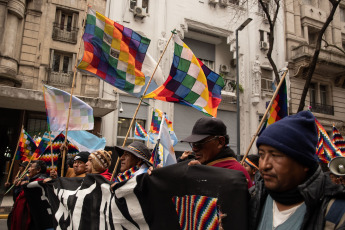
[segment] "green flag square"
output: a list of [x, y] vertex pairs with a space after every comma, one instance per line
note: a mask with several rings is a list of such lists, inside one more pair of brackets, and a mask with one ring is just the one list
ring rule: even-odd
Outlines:
[[201, 96], [192, 91], [190, 91], [188, 95], [184, 98], [184, 100], [192, 104], [193, 104], [197, 101], [196, 100]]
[[96, 17], [92, 15], [88, 14], [87, 17], [86, 25], [87, 24], [96, 25]]
[[177, 68], [178, 69], [182, 71], [187, 73], [189, 69], [190, 65], [191, 62], [182, 58], [181, 57]]
[[116, 71], [118, 74], [117, 78], [118, 77], [120, 79], [126, 80], [126, 72], [120, 71], [122, 70], [117, 69], [117, 71]]
[[134, 85], [129, 82], [126, 81], [124, 89], [126, 92], [133, 92], [134, 86]]
[[181, 55], [183, 47], [179, 45], [176, 43], [175, 42], [174, 53], [174, 54], [180, 57], [181, 57]]
[[192, 88], [196, 80], [195, 78], [190, 76], [190, 75], [187, 74], [182, 82], [182, 86], [183, 85], [190, 89]]
[[95, 25], [95, 30], [94, 35], [101, 39], [103, 42], [103, 35], [104, 31], [98, 27], [96, 26]]

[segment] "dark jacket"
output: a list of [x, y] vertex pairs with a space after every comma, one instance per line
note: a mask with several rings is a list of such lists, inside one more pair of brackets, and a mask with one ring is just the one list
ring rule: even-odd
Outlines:
[[[298, 188], [303, 197], [307, 208], [305, 216], [302, 225], [301, 229], [306, 230], [319, 230], [324, 229], [326, 219], [325, 218], [326, 211], [328, 204], [332, 198], [341, 199], [345, 199], [345, 190], [343, 186], [339, 185], [333, 184], [329, 178], [322, 172], [320, 166], [311, 177], [304, 183], [298, 186]], [[264, 182], [262, 178], [258, 177], [255, 184], [255, 193], [250, 202], [250, 229], [254, 230], [257, 228], [261, 218], [264, 205], [268, 194], [264, 186]], [[344, 225], [336, 229], [345, 229]]]

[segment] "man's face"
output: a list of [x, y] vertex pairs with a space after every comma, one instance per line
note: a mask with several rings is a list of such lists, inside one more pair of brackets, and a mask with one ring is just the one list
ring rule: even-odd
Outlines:
[[220, 152], [224, 145], [225, 144], [221, 144], [221, 138], [225, 139], [223, 138], [225, 137], [218, 137], [210, 136], [200, 141], [195, 143], [191, 143], [192, 147], [192, 151], [195, 152], [195, 159], [199, 161], [202, 165], [206, 162], [210, 161], [215, 158], [218, 153]]
[[83, 163], [85, 162], [79, 160], [75, 160], [73, 163], [73, 166], [74, 172], [77, 176], [82, 174], [86, 172], [86, 163]]
[[91, 157], [88, 157], [88, 160], [85, 165], [86, 171], [86, 173], [92, 173], [93, 168], [92, 159]]
[[132, 154], [126, 151], [125, 151], [123, 155], [120, 158], [121, 163], [120, 170], [122, 172], [123, 172], [137, 165], [140, 160]]
[[28, 173], [29, 171], [29, 178], [32, 178], [39, 173], [39, 170], [36, 169], [36, 165], [37, 167], [36, 163], [32, 163], [30, 167], [29, 168]]
[[290, 190], [294, 188], [303, 183], [306, 177], [308, 169], [307, 167], [303, 166], [294, 160], [273, 147], [266, 145], [259, 145], [259, 157], [260, 155], [259, 164], [259, 169], [262, 177], [263, 177], [266, 188], [272, 191], [278, 192], [282, 192]]
[[244, 167], [250, 176], [251, 177], [253, 177], [255, 174], [257, 170], [256, 169], [251, 167], [249, 164], [245, 163], [244, 162]]

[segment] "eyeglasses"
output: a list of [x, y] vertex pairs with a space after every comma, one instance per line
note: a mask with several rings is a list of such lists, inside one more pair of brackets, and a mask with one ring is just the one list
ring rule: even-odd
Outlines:
[[209, 142], [218, 138], [218, 136], [216, 136], [212, 138], [203, 142], [189, 143], [189, 145], [190, 145], [192, 149], [196, 149], [198, 150], [202, 149], [203, 145]]

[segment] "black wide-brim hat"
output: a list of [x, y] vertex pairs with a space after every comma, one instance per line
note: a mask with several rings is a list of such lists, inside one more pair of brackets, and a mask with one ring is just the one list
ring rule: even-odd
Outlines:
[[227, 135], [227, 129], [224, 123], [220, 119], [207, 117], [203, 117], [196, 121], [192, 131], [192, 135], [180, 141], [182, 142], [186, 142], [193, 143], [198, 142], [208, 137], [209, 136], [223, 136]]
[[150, 166], [152, 166], [152, 163], [150, 162], [151, 154], [150, 150], [148, 148], [144, 143], [135, 141], [134, 142], [127, 146], [123, 147], [119, 146], [115, 146], [115, 148], [120, 158], [124, 153], [125, 151], [129, 152], [135, 156], [141, 159]]

